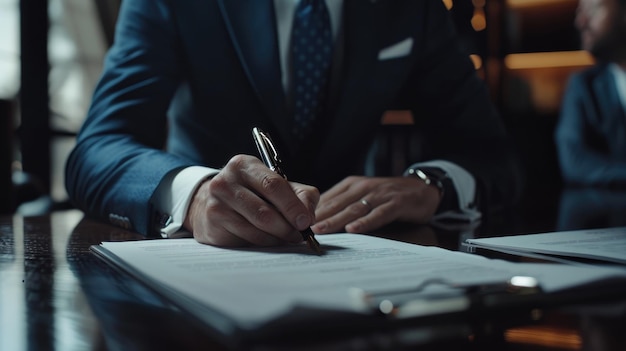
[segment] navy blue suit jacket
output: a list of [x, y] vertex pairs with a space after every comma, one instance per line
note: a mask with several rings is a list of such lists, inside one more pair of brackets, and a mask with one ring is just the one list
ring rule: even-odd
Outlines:
[[[502, 124], [489, 100], [485, 85], [477, 76], [467, 54], [460, 50], [452, 24], [441, 0], [344, 0], [342, 60], [335, 79], [328, 116], [315, 138], [302, 145], [291, 139], [289, 132], [290, 118], [281, 81], [273, 0], [133, 0], [122, 2], [114, 43], [106, 59], [103, 76], [96, 89], [88, 116], [78, 137], [77, 144], [67, 163], [66, 186], [73, 202], [88, 213], [104, 218], [124, 218], [137, 231], [146, 234], [156, 232], [152, 222], [154, 215], [149, 199], [162, 178], [170, 172], [191, 165], [205, 165], [220, 169], [233, 155], [242, 153], [256, 155], [256, 150], [251, 135], [251, 128], [256, 126], [270, 132], [281, 151], [291, 180], [316, 185], [323, 191], [348, 175], [362, 174], [368, 147], [379, 129], [382, 113], [387, 110], [410, 109], [415, 117], [415, 127], [424, 132], [426, 146], [420, 158], [411, 161], [443, 159], [459, 164], [474, 175], [487, 198], [499, 205], [515, 198], [518, 185]], [[380, 51], [407, 38], [413, 38], [413, 48], [408, 56], [381, 61], [377, 58]]]
[[626, 186], [626, 116], [618, 95], [615, 82], [608, 65], [604, 64], [599, 64], [591, 68], [573, 75], [569, 82], [563, 102], [561, 113], [555, 136], [562, 175], [566, 183], [577, 185], [596, 186]]

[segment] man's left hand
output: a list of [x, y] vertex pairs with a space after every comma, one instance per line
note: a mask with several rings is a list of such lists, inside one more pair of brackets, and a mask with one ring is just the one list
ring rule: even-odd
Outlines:
[[415, 223], [427, 223], [435, 213], [441, 200], [441, 195], [437, 187], [425, 183], [413, 177], [375, 177], [351, 176], [346, 178], [321, 195], [320, 201], [316, 211], [316, 223], [312, 227], [313, 231], [320, 234], [325, 233], [341, 232], [362, 233], [370, 232], [394, 221], [403, 221]]

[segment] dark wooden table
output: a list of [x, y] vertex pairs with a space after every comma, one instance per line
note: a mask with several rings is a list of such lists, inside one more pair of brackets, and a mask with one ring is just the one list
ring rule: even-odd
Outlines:
[[[90, 253], [89, 247], [102, 241], [143, 240], [138, 234], [84, 218], [79, 210], [67, 210], [40, 217], [0, 216], [0, 350], [207, 350], [224, 349], [204, 328], [154, 293], [127, 276], [112, 269]], [[626, 350], [626, 297], [621, 301], [593, 301], [580, 305], [533, 311], [523, 316], [514, 315], [478, 325], [457, 325], [433, 324], [391, 332], [371, 333], [329, 339], [318, 337], [319, 343], [260, 345], [252, 349], [321, 349], [326, 350], [415, 349], [515, 350]], [[419, 244], [435, 245], [455, 250], [466, 235], [480, 235], [480, 230], [436, 230], [427, 226], [417, 227], [395, 226], [378, 235]]]

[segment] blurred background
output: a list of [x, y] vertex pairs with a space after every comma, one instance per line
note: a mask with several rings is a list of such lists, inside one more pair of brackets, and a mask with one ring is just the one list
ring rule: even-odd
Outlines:
[[[25, 215], [35, 215], [70, 207], [63, 183], [64, 164], [88, 108], [92, 92], [100, 74], [104, 54], [112, 43], [116, 16], [121, 0], [0, 0], [0, 130], [0, 213], [19, 213]], [[579, 50], [579, 39], [574, 24], [577, 0], [443, 0], [450, 11], [466, 49], [480, 75], [487, 83], [492, 97], [522, 156], [528, 188], [519, 209], [525, 216], [554, 218], [562, 185], [556, 159], [553, 132], [559, 113], [562, 95], [569, 75], [592, 64], [592, 58], [585, 52]], [[381, 117], [381, 123], [397, 129], [410, 122], [412, 117], [401, 111], [395, 111]]]
[[2, 124], [0, 192], [0, 213], [17, 212], [27, 215], [34, 215], [69, 206], [63, 183], [64, 163], [74, 143], [74, 138], [82, 123], [89, 105], [92, 92], [101, 72], [103, 59], [107, 49], [111, 45], [119, 0], [0, 0], [0, 119]]

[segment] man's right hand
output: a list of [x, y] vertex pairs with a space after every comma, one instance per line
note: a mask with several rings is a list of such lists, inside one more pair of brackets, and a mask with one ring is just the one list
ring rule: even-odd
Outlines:
[[215, 176], [201, 184], [194, 194], [185, 219], [184, 226], [187, 230], [191, 231], [198, 242], [219, 246], [244, 246], [248, 245], [269, 246], [282, 244], [286, 242], [299, 242], [303, 240], [299, 231], [310, 227], [315, 221], [315, 211], [320, 195], [315, 187], [287, 181], [264, 165], [258, 158], [246, 155], [237, 155], [230, 159], [226, 166]]

